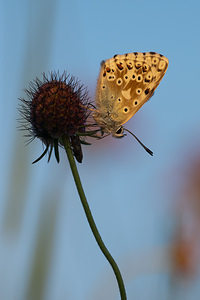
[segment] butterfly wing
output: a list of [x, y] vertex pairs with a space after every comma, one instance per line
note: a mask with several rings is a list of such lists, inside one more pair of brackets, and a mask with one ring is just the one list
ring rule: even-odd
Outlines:
[[153, 52], [143, 53], [134, 52], [129, 54], [121, 55], [115, 55], [114, 57], [103, 62], [99, 76], [96, 97], [96, 104], [102, 116], [109, 114], [110, 118], [115, 121], [115, 125], [121, 125], [127, 122], [150, 98], [159, 84], [167, 69], [168, 65], [168, 59], [162, 55]]

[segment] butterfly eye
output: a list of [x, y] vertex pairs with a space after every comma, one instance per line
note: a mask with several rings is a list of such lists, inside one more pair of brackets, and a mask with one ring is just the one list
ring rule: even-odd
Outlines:
[[120, 138], [124, 136], [124, 128], [121, 126], [120, 126], [113, 135], [115, 137]]

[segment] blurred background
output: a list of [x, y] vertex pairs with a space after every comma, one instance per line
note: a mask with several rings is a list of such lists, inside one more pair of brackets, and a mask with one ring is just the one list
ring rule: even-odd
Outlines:
[[93, 141], [92, 146], [83, 146], [84, 160], [78, 167], [87, 198], [98, 228], [106, 245], [118, 264], [124, 278], [128, 299], [154, 300], [158, 299], [195, 300], [200, 298], [200, 99], [194, 88], [199, 88], [200, 18], [200, 1], [178, 1], [160, 1], [76, 0], [72, 1], [58, 0], [8, 0], [2, 2], [0, 13], [1, 46], [0, 51], [1, 146], [0, 151], [0, 300], [103, 300], [119, 300], [118, 286], [111, 268], [97, 246], [85, 217], [64, 151], [60, 149], [61, 163], [57, 164], [53, 156], [49, 165], [45, 156], [38, 164], [31, 164], [43, 151], [41, 142], [36, 140], [27, 146], [24, 132], [17, 130], [19, 114], [17, 110], [19, 97], [25, 97], [24, 90], [36, 76], [42, 78], [41, 73], [56, 70], [69, 72], [89, 88], [90, 98], [94, 98], [96, 82], [101, 61], [117, 54], [154, 51], [165, 55], [169, 60], [169, 67], [154, 95], [125, 126], [136, 135], [155, 153], [153, 157], [147, 154], [131, 135], [119, 140], [109, 137], [99, 141]]

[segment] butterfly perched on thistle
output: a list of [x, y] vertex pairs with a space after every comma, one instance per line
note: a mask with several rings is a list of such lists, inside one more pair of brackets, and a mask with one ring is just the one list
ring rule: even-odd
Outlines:
[[101, 67], [97, 83], [95, 103], [96, 109], [93, 114], [93, 117], [96, 123], [101, 129], [102, 135], [105, 133], [110, 134], [115, 137], [124, 137], [124, 129], [133, 135], [145, 149], [148, 152], [152, 155], [154, 153], [142, 144], [136, 136], [122, 126], [125, 123], [150, 99], [165, 73], [168, 66], [168, 59], [162, 55], [154, 52], [148, 52], [144, 53], [136, 52], [122, 55], [116, 55], [112, 58], [106, 60], [101, 63]]

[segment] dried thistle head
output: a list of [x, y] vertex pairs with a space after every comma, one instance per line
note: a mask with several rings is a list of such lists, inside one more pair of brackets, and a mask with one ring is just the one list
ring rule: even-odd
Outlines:
[[71, 146], [75, 157], [80, 163], [82, 160], [82, 155], [81, 144], [83, 141], [79, 138], [83, 135], [86, 135], [86, 122], [90, 113], [89, 106], [90, 104], [87, 89], [82, 86], [76, 79], [65, 72], [61, 75], [57, 72], [52, 72], [47, 75], [44, 72], [42, 80], [36, 78], [32, 83], [31, 81], [29, 89], [25, 90], [28, 99], [20, 98], [21, 104], [19, 110], [22, 117], [21, 122], [21, 127], [29, 132], [28, 136], [30, 142], [36, 138], [38, 138], [45, 144], [46, 148], [40, 157], [32, 163], [38, 162], [50, 149], [48, 162], [50, 159], [53, 148], [54, 150], [56, 159], [59, 163], [59, 155], [58, 146], [62, 144], [62, 136], [68, 136], [71, 142]]

